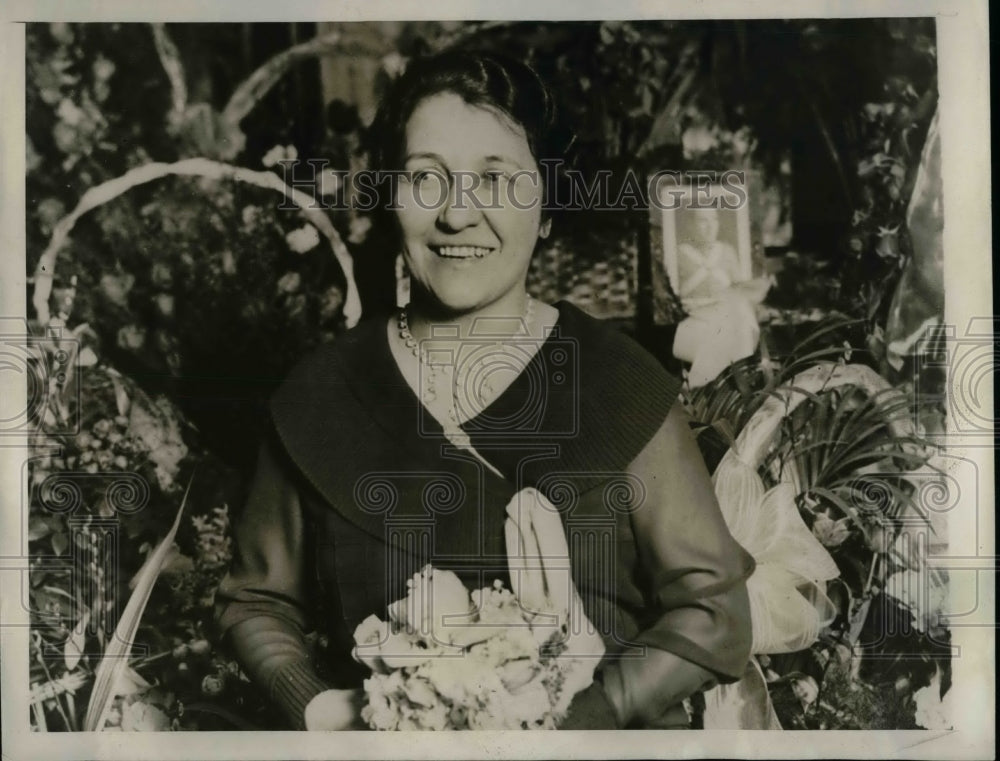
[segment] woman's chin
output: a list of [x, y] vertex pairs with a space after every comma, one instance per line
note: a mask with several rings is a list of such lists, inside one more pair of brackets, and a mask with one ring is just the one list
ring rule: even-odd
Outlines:
[[467, 298], [458, 298], [438, 299], [436, 305], [442, 317], [458, 317], [473, 314], [481, 310], [486, 302], [476, 299], [472, 299]]
[[459, 316], [477, 312], [493, 301], [495, 297], [490, 294], [484, 293], [473, 284], [463, 284], [457, 283], [452, 287], [443, 287], [432, 290], [427, 299], [422, 299], [427, 310], [435, 312], [438, 317]]

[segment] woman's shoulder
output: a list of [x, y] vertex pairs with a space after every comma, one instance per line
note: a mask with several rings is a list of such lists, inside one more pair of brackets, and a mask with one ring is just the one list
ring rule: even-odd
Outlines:
[[606, 387], [623, 384], [630, 385], [636, 394], [667, 387], [674, 390], [679, 389], [679, 380], [665, 369], [657, 359], [634, 339], [610, 323], [595, 317], [569, 302], [562, 301], [555, 304], [560, 313], [559, 323], [562, 327], [557, 337], [568, 341], [576, 348], [581, 378]]
[[339, 409], [344, 402], [353, 396], [352, 389], [358, 385], [360, 379], [369, 378], [384, 360], [379, 353], [386, 341], [379, 341], [380, 332], [384, 334], [385, 321], [373, 317], [348, 330], [333, 341], [318, 346], [293, 364], [271, 398], [271, 414], [278, 419], [292, 420], [306, 416], [313, 417], [336, 402]]
[[348, 371], [359, 359], [376, 351], [383, 342], [379, 342], [380, 333], [385, 330], [385, 320], [373, 317], [360, 323], [332, 340], [319, 345], [305, 354], [290, 367], [283, 380], [282, 385], [299, 382], [304, 379], [314, 380], [331, 375], [341, 375]]
[[658, 360], [631, 338], [612, 325], [597, 319], [571, 304], [559, 301], [561, 331], [558, 339], [567, 341], [567, 350], [575, 354], [576, 380], [571, 393], [574, 398], [570, 406], [577, 421], [578, 436], [563, 445], [563, 459], [593, 470], [609, 471], [623, 469], [649, 441], [662, 424], [676, 400], [681, 387], [680, 379], [665, 370]]

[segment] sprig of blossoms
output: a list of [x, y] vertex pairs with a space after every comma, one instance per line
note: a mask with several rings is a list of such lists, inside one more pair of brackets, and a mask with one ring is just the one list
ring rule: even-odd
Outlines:
[[558, 656], [560, 631], [536, 622], [546, 619], [551, 611], [526, 612], [513, 593], [498, 582], [470, 593], [453, 573], [426, 567], [408, 582], [409, 595], [389, 606], [389, 622], [370, 615], [355, 631], [355, 657], [373, 668], [373, 675], [363, 683], [368, 701], [361, 716], [372, 728], [390, 730], [421, 729], [445, 730], [555, 728], [564, 716], [572, 695], [565, 694], [567, 683]]

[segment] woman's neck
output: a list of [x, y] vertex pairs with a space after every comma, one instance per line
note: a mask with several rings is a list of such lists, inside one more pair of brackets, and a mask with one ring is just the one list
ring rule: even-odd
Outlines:
[[479, 311], [471, 315], [446, 315], [435, 313], [433, 321], [416, 306], [411, 316], [410, 308], [388, 322], [390, 350], [404, 377], [432, 415], [447, 427], [454, 412], [462, 421], [476, 414], [507, 388], [523, 370], [540, 349], [560, 317], [556, 307], [533, 300], [523, 294], [524, 312], [517, 314], [509, 306]]
[[499, 339], [534, 333], [534, 325], [528, 324], [531, 313], [528, 293], [521, 291], [480, 308], [464, 312], [456, 312], [442, 308], [429, 298], [422, 298], [416, 294], [406, 308], [410, 332], [418, 342], [433, 337], [460, 341], [465, 339], [484, 337]]

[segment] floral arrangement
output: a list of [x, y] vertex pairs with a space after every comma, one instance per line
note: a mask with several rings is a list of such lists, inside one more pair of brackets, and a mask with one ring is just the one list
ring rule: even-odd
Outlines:
[[[151, 396], [96, 355], [94, 338], [82, 330], [63, 338], [36, 342], [38, 356], [30, 368], [43, 383], [54, 355], [65, 351], [70, 372], [62, 382], [55, 379], [38, 410], [37, 428], [28, 439], [32, 455], [26, 466], [30, 567], [30, 697], [32, 726], [38, 731], [146, 731], [268, 728], [268, 709], [230, 653], [213, 641], [212, 619], [215, 590], [230, 561], [233, 548], [229, 509], [235, 476], [226, 465], [200, 447], [190, 422], [164, 396]], [[112, 651], [126, 623], [134, 630], [128, 650], [119, 656]], [[168, 531], [184, 499], [184, 483], [193, 483], [175, 532]], [[100, 673], [117, 662], [121, 671], [101, 689]], [[129, 612], [129, 603], [138, 595], [148, 601], [141, 616]], [[146, 565], [164, 541], [162, 560], [151, 575]], [[99, 725], [86, 720], [91, 706], [104, 717]], [[142, 577], [154, 575], [156, 584], [143, 585]]]
[[[815, 582], [826, 576], [824, 593], [811, 595], [820, 618], [807, 640], [770, 647], [756, 630], [765, 617], [755, 620], [755, 658], [780, 725], [787, 729], [946, 728], [944, 701], [951, 680], [950, 637], [946, 621], [947, 576], [927, 561], [946, 544], [946, 513], [958, 495], [946, 476], [948, 461], [915, 427], [913, 397], [893, 386], [870, 367], [850, 360], [861, 352], [846, 341], [838, 347], [833, 336], [843, 336], [854, 323], [832, 319], [810, 333], [788, 354], [769, 350], [767, 336], [758, 355], [731, 366], [710, 385], [685, 392], [684, 399], [709, 464], [724, 513], [747, 513], [729, 525], [734, 535], [758, 559], [758, 572], [750, 583], [770, 582], [775, 557], [791, 552], [799, 564], [807, 557], [802, 548], [817, 541], [829, 556], [821, 573], [817, 562], [806, 576]], [[805, 527], [815, 541], [781, 539], [772, 510]], [[789, 600], [771, 592], [768, 599], [780, 606]], [[770, 531], [756, 539], [752, 534], [763, 525]], [[918, 550], [920, 534], [927, 535], [927, 545]]]
[[362, 718], [374, 729], [386, 730], [531, 729], [555, 729], [564, 717], [575, 693], [589, 685], [593, 669], [573, 669], [578, 660], [558, 657], [566, 650], [566, 625], [559, 626], [557, 609], [527, 611], [512, 592], [498, 580], [492, 586], [469, 592], [454, 573], [427, 566], [408, 581], [409, 594], [389, 607], [387, 623], [372, 614], [355, 629], [355, 658], [373, 668], [373, 675], [363, 682], [368, 704], [362, 709]]

